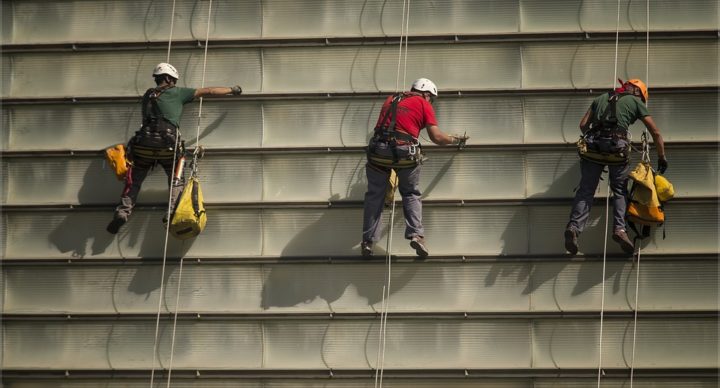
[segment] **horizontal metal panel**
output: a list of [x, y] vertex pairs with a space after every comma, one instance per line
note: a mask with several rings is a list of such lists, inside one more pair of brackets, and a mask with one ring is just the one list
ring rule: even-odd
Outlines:
[[[310, 100], [227, 101], [208, 99], [203, 103], [203, 116], [200, 122], [200, 143], [207, 148], [365, 146], [375, 124], [383, 97], [373, 98]], [[578, 123], [590, 105], [593, 98], [582, 96], [563, 96], [462, 97], [441, 95], [435, 105], [440, 128], [449, 133], [467, 133], [470, 137], [469, 144], [505, 144], [574, 143], [579, 135]], [[2, 120], [6, 129], [1, 136], [0, 149], [7, 151], [42, 150], [98, 150], [113, 144], [126, 142], [140, 126], [140, 103], [122, 103], [110, 104], [3, 105]], [[653, 95], [651, 88], [650, 111], [666, 141], [719, 141], [717, 93]], [[195, 142], [198, 125], [198, 103], [186, 105], [182, 121], [182, 131], [189, 146]], [[643, 125], [638, 122], [630, 129], [638, 141]], [[423, 143], [430, 143], [423, 133]]]
[[[388, 377], [392, 371], [385, 371], [383, 382], [383, 386], [389, 388], [435, 388], [439, 387], [452, 388], [560, 388], [597, 387], [597, 378], [583, 378], [562, 377], [550, 378], [509, 377], [504, 379], [494, 378], [463, 378], [452, 377], [443, 379], [426, 377], [416, 378]], [[240, 379], [220, 378], [213, 377], [209, 378], [191, 379], [179, 377], [176, 370], [172, 378], [172, 387], [182, 388], [375, 388], [374, 378], [370, 377], [363, 379], [340, 378], [296, 379], [273, 378], [269, 379], [258, 379], [244, 377]], [[51, 380], [39, 379], [23, 379], [4, 378], [6, 388], [147, 388], [149, 383], [149, 379], [136, 379], [118, 378], [114, 379], [80, 378], [75, 379], [71, 377]], [[651, 378], [635, 376], [632, 385], [639, 388], [717, 388], [717, 380], [712, 378], [692, 377], [679, 378], [675, 377]], [[613, 388], [630, 386], [630, 378], [602, 377], [601, 388]], [[166, 387], [166, 381], [157, 375], [155, 379], [157, 388]]]
[[[407, 65], [407, 81], [423, 76], [433, 79], [442, 90], [508, 90], [550, 88], [610, 88], [613, 84], [614, 43], [586, 42], [539, 42], [475, 43], [448, 45], [419, 44], [413, 47], [412, 56]], [[206, 85], [240, 85], [249, 93], [350, 92], [370, 92], [396, 90], [397, 49], [387, 45], [363, 45], [355, 46], [240, 48], [219, 48], [208, 51]], [[2, 91], [2, 97], [26, 98], [88, 96], [133, 96], [142, 93], [150, 81], [150, 72], [155, 64], [166, 59], [165, 52], [158, 50], [140, 51], [52, 53], [24, 53], [4, 54], [9, 60], [10, 69], [3, 73], [3, 82], [11, 85]], [[717, 86], [718, 49], [714, 40], [665, 40], [653, 42], [649, 61], [663, 65], [650, 67], [651, 87]], [[199, 85], [202, 77], [203, 50], [199, 49], [174, 50], [170, 61], [178, 65], [181, 85]], [[624, 79], [645, 75], [645, 51], [640, 43], [620, 43], [618, 76]], [[706, 61], [686, 61], [690, 57], [704, 57]], [[57, 79], [57, 73], [64, 74], [60, 83]], [[107, 80], [98, 84], [97, 79]]]
[[[235, 257], [258, 256], [280, 257], [285, 256], [329, 256], [358, 255], [361, 237], [362, 209], [352, 208], [307, 209], [299, 208], [259, 209], [220, 209], [209, 210], [207, 227], [198, 238], [182, 242], [170, 238], [168, 257]], [[17, 211], [4, 213], [5, 259], [22, 259], [90, 257], [106, 258], [162, 257], [165, 231], [160, 220], [164, 212], [139, 210], [117, 236], [110, 235], [104, 230], [112, 215], [109, 209], [105, 212], [91, 211]], [[430, 252], [435, 255], [527, 255], [564, 254], [562, 235], [570, 209], [570, 205], [564, 206], [523, 205], [495, 206], [426, 206], [423, 219]], [[666, 239], [662, 239], [663, 231], [655, 227], [651, 237], [643, 242], [643, 253], [669, 254], [717, 253], [718, 224], [716, 203], [670, 203], [666, 207]], [[588, 227], [579, 240], [581, 252], [596, 254], [603, 252], [604, 206], [596, 206], [591, 213]], [[394, 223], [392, 253], [400, 255], [415, 255], [404, 237], [404, 221], [399, 213]], [[609, 242], [608, 253], [620, 253], [618, 245]], [[381, 255], [386, 242], [384, 237], [378, 244], [377, 254]], [[389, 210], [383, 218], [389, 220]]]
[[[614, 31], [618, 22], [620, 30], [645, 31], [647, 27], [647, 3], [628, 0], [622, 0], [618, 3], [599, 0], [584, 1], [580, 0], [567, 1], [559, 0], [549, 1], [521, 1], [520, 8], [522, 15], [521, 30], [529, 32], [590, 31]], [[649, 6], [650, 30], [682, 30], [694, 25], [699, 29], [716, 29], [717, 23], [717, 4], [710, 0], [692, 0], [682, 2], [664, 1], [654, 2]], [[620, 16], [617, 21], [619, 10]]]
[[[148, 87], [152, 87], [152, 70], [158, 63], [167, 61], [166, 51], [159, 50], [141, 51], [50, 53], [6, 54], [10, 61], [8, 72], [12, 77], [9, 82], [10, 86], [2, 91], [2, 97], [26, 97], [30, 98], [47, 97], [105, 96], [121, 95], [126, 96], [141, 95]], [[205, 86], [223, 86], [241, 84], [245, 91], [260, 91], [262, 83], [261, 54], [259, 49], [218, 49], [208, 51]], [[199, 87], [202, 79], [204, 51], [200, 49], [194, 50], [173, 50], [170, 62], [177, 64], [180, 75], [178, 86]], [[105, 80], [98, 84], [97, 79]]]
[[[322, 201], [336, 202], [345, 200], [362, 201], [367, 187], [365, 172], [366, 155], [359, 151], [333, 154], [239, 155], [209, 155], [200, 162], [199, 175], [206, 203]], [[422, 167], [420, 188], [424, 198], [431, 200], [503, 200], [533, 198], [572, 198], [580, 179], [579, 160], [575, 151], [494, 151], [466, 150], [462, 152], [431, 152]], [[123, 187], [105, 161], [97, 157], [71, 157], [35, 159], [20, 158], [5, 158], [2, 168], [2, 203], [7, 205], [106, 204], [117, 202]], [[718, 196], [718, 151], [712, 148], [674, 149], [667, 153], [672, 165], [666, 176], [674, 185], [677, 197]], [[147, 178], [139, 199], [140, 204], [167, 203], [166, 174], [159, 168]], [[604, 180], [598, 190], [598, 196], [604, 197], [608, 191]], [[640, 159], [636, 153], [633, 160]]]
[[[334, 37], [351, 37], [399, 35], [403, 8], [401, 3], [376, 0], [361, 2], [346, 0], [301, 1], [281, 0], [237, 2], [225, 0], [214, 2], [210, 31], [211, 39]], [[172, 5], [145, 0], [119, 2], [108, 0], [82, 1], [66, 1], [49, 5], [40, 0], [3, 2], [4, 19], [13, 29], [8, 28], [3, 35], [2, 44], [17, 43], [23, 44], [42, 43], [123, 41], [160, 41], [168, 39], [172, 12]], [[410, 9], [410, 34], [415, 35], [436, 35], [537, 32], [615, 31], [617, 5], [600, 0], [586, 1], [503, 1], [442, 0], [428, 1], [419, 0], [412, 3]], [[655, 2], [650, 8], [651, 30], [715, 29], [717, 25], [717, 4], [710, 0], [693, 0], [680, 3], [668, 0]], [[177, 2], [173, 39], [198, 40], [205, 37], [208, 5], [185, 0]], [[644, 3], [622, 0], [620, 27], [622, 31], [644, 31], [646, 27], [646, 11]], [[101, 26], [93, 22], [98, 16], [109, 22]], [[31, 29], [39, 23], [46, 27], [42, 30]]]
[[[380, 310], [386, 267], [378, 261], [373, 264], [295, 264], [289, 262], [281, 264], [220, 265], [216, 264], [183, 265], [178, 308], [176, 304], [179, 276], [177, 264], [168, 265], [161, 312], [254, 314], [265, 313], [371, 313]], [[481, 313], [494, 312], [564, 312], [600, 310], [602, 289], [602, 262], [524, 262], [516, 263], [498, 262], [494, 263], [433, 263], [395, 264], [392, 268], [390, 312], [414, 313], [455, 312]], [[3, 314], [151, 314], [157, 312], [162, 267], [156, 265], [74, 266], [26, 267], [4, 267], [5, 295]], [[679, 258], [671, 261], [644, 261], [640, 267], [639, 311], [656, 311], [713, 310], [718, 306], [717, 262]], [[609, 262], [606, 270], [605, 311], [631, 311], [635, 304], [636, 266], [628, 262]]]
[[[525, 44], [521, 47], [523, 66], [523, 88], [577, 88], [596, 87], [609, 88], [616, 84], [615, 75], [615, 44], [610, 42], [601, 42], [565, 43], [554, 42], [550, 43]], [[637, 78], [647, 78], [652, 81], [650, 87], [669, 86], [718, 85], [718, 75], [713, 66], [717, 66], [718, 54], [718, 47], [715, 42], [689, 41], [657, 41], [650, 44], [649, 65], [649, 75], [646, 77], [646, 48], [644, 40], [630, 43], [621, 43], [618, 47], [617, 76], [623, 79]], [[687, 58], [697, 56], [707, 58], [708, 62], [688, 62]]]
[[[486, 320], [422, 320], [388, 319], [384, 368], [389, 369], [445, 369], [592, 368], [597, 366], [599, 321], [586, 319]], [[369, 320], [346, 320], [212, 321], [178, 322], [175, 344], [173, 367], [179, 369], [366, 369], [375, 367], [378, 345], [379, 319]], [[4, 322], [3, 369], [101, 369], [147, 369], [151, 368], [155, 321], [88, 322]], [[635, 368], [713, 368], [717, 366], [717, 319], [646, 319], [638, 320]], [[603, 326], [603, 366], [610, 368], [628, 368], [632, 349], [632, 319], [606, 319]], [[160, 327], [159, 360], [163, 368], [168, 365], [172, 325], [164, 321]]]

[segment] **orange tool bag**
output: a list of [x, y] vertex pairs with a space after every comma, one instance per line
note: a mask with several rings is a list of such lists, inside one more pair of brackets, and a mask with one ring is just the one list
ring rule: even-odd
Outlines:
[[105, 149], [105, 156], [108, 163], [113, 170], [118, 180], [124, 180], [128, 170], [128, 162], [126, 156], [126, 150], [124, 144], [118, 144]]

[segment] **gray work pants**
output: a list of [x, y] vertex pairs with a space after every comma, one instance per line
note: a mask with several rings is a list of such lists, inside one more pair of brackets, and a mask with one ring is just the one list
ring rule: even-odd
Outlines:
[[[368, 164], [365, 169], [368, 183], [368, 188], [364, 198], [363, 241], [378, 242], [381, 237], [381, 219], [386, 191], [390, 174], [389, 170]], [[415, 236], [424, 236], [424, 229], [422, 225], [422, 210], [421, 193], [419, 189], [419, 184], [421, 167], [418, 163], [415, 167], [395, 169], [399, 182], [398, 188], [402, 198], [404, 216], [406, 225], [405, 238], [410, 239]], [[383, 155], [392, 155], [391, 151], [386, 143], [377, 143], [376, 153]], [[409, 146], [398, 146], [398, 157], [407, 156]]]
[[[583, 231], [588, 220], [595, 193], [603, 170], [605, 165], [599, 164], [582, 159], [581, 162], [581, 180], [575, 198], [567, 227], [575, 230], [578, 234]], [[627, 187], [628, 177], [630, 170], [629, 164], [623, 165], [608, 166], [610, 183], [610, 189], [613, 195], [611, 199], [614, 208], [613, 215], [613, 223], [614, 229], [626, 229], [625, 217], [628, 191]]]

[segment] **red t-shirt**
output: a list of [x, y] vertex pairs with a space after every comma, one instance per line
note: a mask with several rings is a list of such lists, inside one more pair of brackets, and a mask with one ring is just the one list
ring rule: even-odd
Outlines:
[[[409, 134], [416, 138], [418, 137], [420, 131], [430, 125], [437, 125], [435, 114], [432, 105], [419, 94], [410, 93], [406, 93], [404, 98], [399, 103], [397, 109], [397, 116], [395, 129]], [[387, 114], [387, 118], [381, 122], [390, 106], [394, 96], [390, 95], [386, 100], [383, 105], [376, 127], [385, 126], [389, 125], [393, 114]]]

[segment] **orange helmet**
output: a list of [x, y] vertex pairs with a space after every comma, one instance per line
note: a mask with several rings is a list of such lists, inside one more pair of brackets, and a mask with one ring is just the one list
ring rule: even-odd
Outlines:
[[638, 79], [631, 79], [627, 81], [627, 82], [639, 88], [641, 91], [643, 101], [647, 103], [648, 97], [648, 90], [645, 84], [642, 80]]

